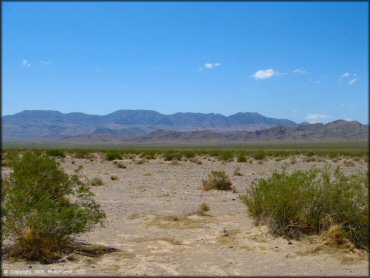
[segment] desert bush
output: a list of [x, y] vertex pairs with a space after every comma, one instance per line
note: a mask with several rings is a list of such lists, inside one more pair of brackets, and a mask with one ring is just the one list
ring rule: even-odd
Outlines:
[[261, 160], [265, 158], [266, 156], [266, 152], [263, 150], [258, 150], [258, 151], [252, 154], [252, 157], [257, 160]]
[[167, 161], [171, 161], [176, 159], [177, 160], [182, 160], [182, 154], [178, 152], [168, 151], [167, 150], [164, 154], [164, 160]]
[[91, 186], [99, 186], [103, 185], [103, 182], [101, 178], [99, 177], [95, 177], [93, 178], [92, 178], [90, 182]]
[[290, 160], [290, 164], [292, 164], [292, 165], [297, 163], [297, 161], [296, 157], [291, 157]]
[[142, 158], [150, 160], [155, 159], [156, 159], [158, 155], [157, 151], [150, 150], [146, 150], [139, 156]]
[[103, 220], [105, 215], [93, 198], [94, 194], [90, 190], [88, 185], [79, 180], [77, 176], [70, 176], [59, 169], [57, 163], [49, 157], [44, 155], [37, 155], [29, 151], [24, 156], [13, 163], [13, 172], [3, 186], [2, 214], [3, 235], [11, 240], [14, 244], [9, 252], [9, 256], [31, 260], [52, 260], [64, 246], [70, 243], [75, 235], [92, 230], [95, 225]]
[[76, 173], [78, 173], [82, 171], [83, 167], [84, 166], [80, 165], [73, 171]]
[[316, 157], [312, 156], [307, 156], [309, 157], [305, 157], [304, 160], [306, 162], [315, 162], [317, 160]]
[[234, 152], [232, 151], [223, 151], [219, 153], [218, 158], [222, 161], [230, 161], [234, 159]]
[[46, 154], [49, 156], [54, 157], [58, 157], [65, 158], [66, 156], [64, 151], [60, 149], [49, 149], [51, 150], [46, 150]]
[[243, 175], [240, 171], [240, 167], [236, 167], [233, 172], [234, 175], [238, 176], [242, 176]]
[[117, 180], [118, 180], [118, 176], [114, 175], [111, 175], [110, 178], [112, 181]]
[[344, 160], [343, 164], [348, 167], [353, 166], [355, 166], [355, 163], [351, 160]]
[[173, 160], [168, 164], [171, 165], [180, 165], [179, 161], [175, 159]]
[[244, 153], [240, 153], [242, 154], [239, 154], [237, 161], [240, 162], [246, 162], [247, 161], [246, 156]]
[[138, 159], [140, 160], [135, 160], [135, 164], [139, 164], [140, 165], [145, 163], [147, 161], [143, 159]]
[[343, 231], [344, 236], [353, 242], [357, 247], [368, 248], [368, 180], [366, 175], [346, 176], [345, 177], [338, 167], [331, 176], [328, 169], [320, 170], [312, 169], [308, 171], [296, 171], [291, 174], [275, 172], [270, 178], [256, 181], [245, 195], [241, 196], [242, 201], [247, 205], [250, 214], [259, 222], [267, 222], [274, 233], [287, 236], [298, 236], [302, 233], [310, 234], [314, 233], [319, 234], [334, 225], [340, 225]]
[[94, 157], [93, 153], [92, 155], [92, 150], [86, 149], [72, 149], [74, 150], [70, 150], [70, 152], [74, 158], [81, 159], [86, 159], [84, 158], [93, 159]]
[[108, 161], [112, 161], [117, 159], [121, 159], [122, 157], [122, 153], [119, 151], [111, 150], [106, 152], [106, 158]]
[[212, 171], [210, 175], [208, 176], [208, 180], [203, 180], [203, 190], [206, 191], [214, 189], [221, 190], [232, 190], [232, 183], [229, 178], [224, 171]]
[[11, 149], [2, 153], [2, 165], [5, 166], [11, 166], [13, 162], [19, 158], [21, 153], [19, 150], [15, 149]]
[[204, 202], [204, 204], [203, 202], [200, 206], [200, 211], [203, 212], [207, 212], [211, 209], [210, 208], [209, 204], [208, 204]]
[[194, 158], [190, 158], [189, 161], [193, 163], [199, 164], [203, 164], [201, 163], [203, 162], [196, 157], [192, 157]]
[[186, 159], [190, 159], [195, 157], [196, 156], [196, 152], [192, 150], [182, 150], [181, 153], [182, 157], [185, 157]]

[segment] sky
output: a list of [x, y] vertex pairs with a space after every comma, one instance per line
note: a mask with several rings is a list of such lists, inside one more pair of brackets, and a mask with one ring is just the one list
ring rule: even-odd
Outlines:
[[154, 110], [164, 114], [183, 112], [219, 113], [227, 116], [239, 112], [256, 112], [269, 117], [290, 119], [296, 122], [328, 122], [339, 119], [355, 120], [368, 124], [368, 2], [187, 2], [109, 2], [43, 2], [3, 2], [3, 70], [2, 115], [8, 115], [27, 110], [56, 110], [64, 113], [75, 112], [103, 115], [122, 109], [139, 109]]

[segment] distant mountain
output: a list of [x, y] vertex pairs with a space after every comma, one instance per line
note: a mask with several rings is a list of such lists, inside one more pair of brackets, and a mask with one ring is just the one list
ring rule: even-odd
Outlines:
[[293, 127], [298, 125], [294, 122], [289, 120], [265, 117], [257, 113], [238, 113], [227, 117], [221, 114], [187, 113], [178, 113], [170, 115], [165, 115], [154, 111], [146, 110], [119, 110], [104, 116], [96, 115], [90, 115], [82, 113], [72, 113], [64, 114], [58, 111], [34, 110], [26, 110], [19, 113], [2, 117], [2, 135], [4, 141], [21, 140], [59, 140], [74, 137], [87, 138], [93, 141], [97, 138], [101, 141], [104, 137], [111, 138], [131, 138], [145, 135], [159, 129], [181, 132], [199, 130], [211, 130], [215, 132], [248, 131], [260, 130], [277, 126], [288, 126]]
[[[224, 132], [220, 133], [208, 130], [185, 132], [179, 132], [162, 130], [158, 130], [142, 137], [135, 138], [134, 142], [157, 142], [190, 141], [207, 141], [242, 142], [285, 141], [313, 141], [318, 140], [347, 141], [353, 140], [360, 141], [368, 141], [368, 125], [363, 125], [356, 121], [350, 121], [338, 120], [325, 124], [320, 123], [316, 124], [310, 124], [304, 123], [298, 126], [281, 126], [255, 131], [244, 131]], [[132, 141], [129, 138], [127, 141]]]

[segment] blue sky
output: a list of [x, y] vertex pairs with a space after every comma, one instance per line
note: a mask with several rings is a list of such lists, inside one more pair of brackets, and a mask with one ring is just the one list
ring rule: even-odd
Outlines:
[[57, 2], [35, 3], [5, 2], [3, 6], [3, 115], [13, 114], [27, 109], [58, 110], [62, 112], [82, 112], [92, 114], [107, 114], [119, 109], [150, 109], [166, 114], [185, 112], [219, 113], [229, 115], [239, 112], [257, 112], [266, 116], [291, 119], [297, 122], [327, 122], [338, 119], [352, 119], [368, 124], [368, 2], [335, 2], [331, 3], [315, 2], [236, 2], [232, 3], [220, 2], [163, 2], [69, 3]]

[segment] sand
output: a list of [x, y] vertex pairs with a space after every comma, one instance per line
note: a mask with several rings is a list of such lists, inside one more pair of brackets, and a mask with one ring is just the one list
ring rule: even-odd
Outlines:
[[[342, 161], [304, 162], [303, 158], [298, 156], [296, 164], [290, 164], [290, 159], [279, 161], [267, 159], [261, 164], [257, 163], [221, 162], [211, 158], [203, 157], [200, 164], [188, 161], [181, 161], [177, 164], [159, 158], [138, 164], [131, 159], [121, 160], [128, 168], [122, 169], [98, 155], [96, 160], [92, 161], [67, 157], [61, 163], [61, 167], [72, 175], [79, 165], [83, 166], [80, 175], [89, 179], [100, 177], [104, 184], [92, 188], [98, 202], [106, 213], [107, 217], [104, 227], [97, 226], [93, 232], [79, 236], [78, 240], [86, 243], [118, 248], [117, 252], [108, 253], [98, 257], [75, 255], [73, 261], [65, 260], [58, 263], [48, 264], [3, 261], [3, 275], [46, 275], [50, 276], [77, 275], [92, 276], [112, 275], [116, 276], [155, 275], [167, 276], [178, 275], [200, 276], [231, 275], [255, 276], [260, 275], [341, 275], [368, 276], [367, 254], [361, 251], [351, 252], [327, 248], [320, 251], [314, 251], [315, 244], [308, 239], [289, 242], [281, 237], [273, 237], [266, 226], [257, 226], [249, 215], [246, 207], [238, 197], [257, 179], [270, 176], [274, 170], [281, 170], [285, 163], [289, 172], [295, 169], [307, 169], [313, 166], [322, 168], [326, 162], [333, 166], [340, 165], [346, 174], [366, 172], [368, 167], [364, 160], [356, 161], [354, 166], [345, 166]], [[201, 189], [202, 179], [206, 179], [211, 170], [224, 170], [230, 177], [238, 192], [224, 191], [210, 191], [204, 193]], [[203, 215], [196, 212], [202, 203], [207, 203], [211, 209]], [[241, 176], [232, 175], [236, 167], [240, 167]], [[118, 180], [111, 180], [111, 175], [117, 176]], [[9, 169], [5, 168], [3, 174], [9, 173]]]

